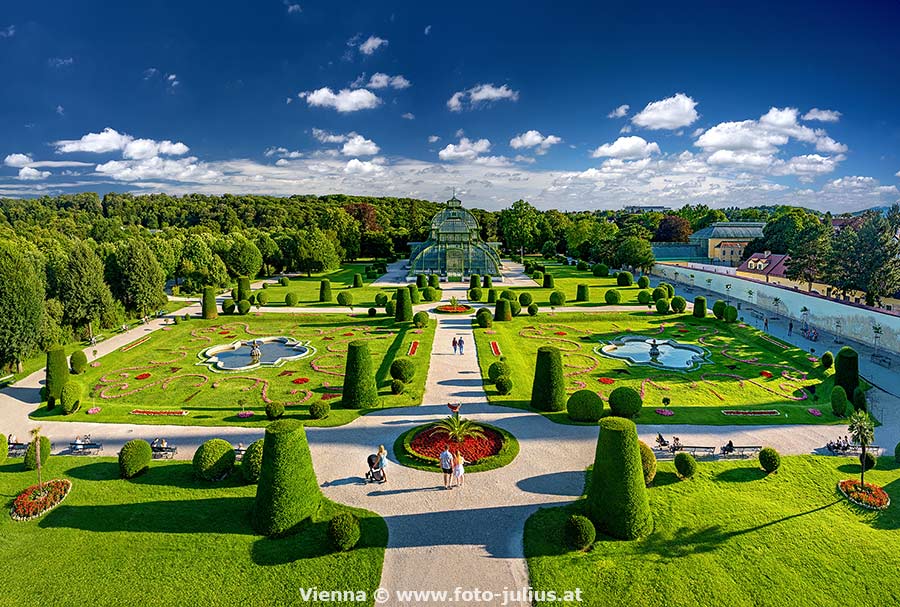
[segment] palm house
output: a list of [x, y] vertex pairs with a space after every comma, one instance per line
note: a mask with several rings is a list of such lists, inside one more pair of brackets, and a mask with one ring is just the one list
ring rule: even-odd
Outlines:
[[479, 226], [473, 214], [462, 207], [461, 202], [454, 195], [433, 218], [428, 239], [423, 242], [410, 242], [411, 251], [409, 267], [409, 276], [420, 274], [437, 274], [445, 276], [465, 276], [473, 274], [499, 276], [501, 264], [498, 249], [499, 243], [482, 241]]

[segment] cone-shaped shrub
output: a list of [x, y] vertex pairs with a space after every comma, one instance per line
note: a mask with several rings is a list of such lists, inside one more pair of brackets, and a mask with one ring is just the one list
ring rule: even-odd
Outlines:
[[416, 304], [420, 303], [421, 299], [421, 294], [419, 290], [416, 286], [410, 284], [406, 286], [409, 291], [411, 304]]
[[524, 292], [519, 295], [518, 300], [521, 306], [526, 307], [526, 308], [533, 303], [533, 298], [532, 293]]
[[545, 273], [543, 276], [542, 288], [555, 288], [555, 283], [553, 275], [549, 273]]
[[264, 439], [259, 439], [248, 446], [241, 460], [240, 470], [245, 482], [254, 483], [258, 481], [261, 468]]
[[364, 286], [362, 275], [360, 273], [356, 273], [354, 274], [353, 283], [353, 288], [360, 288]]
[[398, 322], [407, 322], [412, 320], [413, 314], [411, 299], [409, 290], [402, 287], [397, 289], [396, 293], [397, 295], [395, 313], [395, 320]]
[[236, 295], [238, 301], [245, 300], [249, 301], [251, 294], [250, 281], [249, 277], [243, 276], [239, 276], [238, 281]]
[[848, 346], [844, 346], [839, 351], [835, 359], [835, 368], [834, 385], [843, 387], [847, 396], [852, 395], [859, 384], [858, 359], [858, 354], [854, 349]]
[[567, 405], [567, 414], [571, 420], [583, 422], [597, 422], [602, 416], [603, 402], [600, 396], [596, 392], [585, 389], [576, 391], [568, 398]]
[[47, 402], [48, 408], [54, 407], [61, 396], [63, 388], [67, 382], [69, 377], [69, 368], [67, 358], [63, 346], [54, 346], [47, 351], [46, 366], [46, 385]]
[[[227, 315], [231, 315], [235, 313], [236, 307], [236, 303], [234, 299], [230, 298], [225, 298], [222, 303], [222, 310], [223, 314]], [[287, 298], [290, 294], [285, 298], [287, 303]]]
[[80, 374], [84, 373], [87, 367], [87, 356], [82, 350], [75, 350], [70, 357], [70, 365], [72, 373], [76, 374]]
[[416, 284], [417, 288], [424, 289], [427, 285], [427, 276], [423, 274], [416, 274]]
[[124, 479], [130, 479], [145, 471], [149, 468], [152, 458], [152, 449], [150, 444], [146, 440], [138, 439], [134, 439], [125, 443], [119, 453], [118, 458], [120, 477]]
[[612, 537], [629, 540], [641, 537], [652, 531], [653, 523], [645, 484], [636, 425], [629, 420], [616, 417], [610, 417], [601, 420], [593, 470], [587, 501], [589, 514], [599, 529]]
[[440, 289], [440, 279], [439, 275], [435, 274], [431, 274], [428, 278], [428, 286], [429, 286], [435, 289]]
[[60, 398], [60, 402], [64, 414], [68, 415], [74, 412], [79, 408], [82, 396], [82, 389], [81, 384], [76, 381], [69, 381], [63, 387]]
[[671, 306], [673, 312], [680, 314], [684, 312], [686, 308], [687, 303], [685, 299], [681, 296], [673, 296], [670, 302]]
[[482, 288], [485, 289], [489, 289], [493, 288], [492, 279], [493, 278], [489, 275], [485, 275], [482, 279]]
[[604, 301], [608, 304], [613, 305], [618, 305], [621, 301], [621, 292], [617, 289], [608, 289], [604, 294]]
[[592, 269], [593, 275], [597, 277], [609, 277], [609, 269], [607, 265], [600, 263], [594, 265]]
[[489, 289], [487, 302], [490, 303], [495, 303], [497, 299], [497, 291], [494, 289]]
[[723, 300], [716, 300], [712, 308], [714, 316], [719, 320], [721, 320], [724, 318], [725, 310], [727, 306], [726, 302]]
[[329, 279], [323, 279], [320, 281], [319, 296], [319, 302], [332, 302], [332, 296], [331, 283]]
[[512, 313], [510, 303], [510, 301], [506, 299], [498, 299], [495, 303], [494, 321], [512, 321]]
[[645, 485], [649, 485], [654, 480], [657, 469], [657, 459], [652, 449], [647, 444], [642, 441], [639, 441], [640, 452], [641, 456], [642, 468]]
[[590, 301], [590, 290], [589, 285], [585, 284], [578, 284], [577, 286], [576, 301], [581, 302], [586, 302]]
[[622, 271], [617, 274], [616, 278], [618, 286], [632, 286], [634, 281], [631, 273], [626, 271]]
[[[348, 344], [344, 383], [342, 393], [342, 403], [345, 408], [356, 409], [375, 407], [378, 403], [378, 394], [373, 365], [367, 342], [360, 340], [355, 340]], [[401, 290], [404, 292], [408, 293], [405, 288]]]
[[[867, 411], [867, 400], [865, 391], [863, 390], [861, 386], [857, 386], [853, 393], [852, 402], [855, 411]], [[64, 411], [65, 409], [65, 401], [66, 389], [69, 384], [67, 386], [63, 391], [63, 395]]]
[[705, 318], [707, 314], [707, 305], [706, 298], [702, 296], [698, 296], [694, 298], [693, 316], [699, 318]]
[[832, 389], [830, 397], [832, 410], [835, 416], [842, 417], [846, 414], [848, 407], [848, 399], [845, 390], [840, 386], [835, 385]]
[[321, 494], [316, 478], [304, 429], [301, 423], [295, 420], [279, 420], [269, 425], [265, 432], [257, 491], [252, 516], [253, 525], [257, 532], [269, 536], [287, 535], [297, 530], [298, 525], [315, 514], [321, 504]]
[[214, 288], [210, 286], [203, 287], [202, 298], [202, 319], [214, 319], [218, 317], [216, 306], [216, 293]]
[[472, 274], [470, 277], [469, 288], [474, 289], [480, 287], [480, 283], [481, 277], [477, 274]]
[[638, 278], [637, 282], [637, 286], [641, 289], [647, 289], [650, 283], [649, 276], [643, 275]]
[[551, 346], [538, 347], [531, 399], [531, 407], [543, 411], [561, 411], [566, 409], [566, 399], [565, 384], [561, 354], [558, 348]]

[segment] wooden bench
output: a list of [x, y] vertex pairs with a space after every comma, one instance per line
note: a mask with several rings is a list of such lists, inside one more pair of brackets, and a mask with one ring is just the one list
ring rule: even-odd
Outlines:
[[14, 443], [9, 443], [8, 448], [8, 457], [19, 457], [24, 456], [27, 449], [28, 445], [27, 443], [21, 443], [18, 442]]
[[163, 447], [157, 446], [155, 447], [151, 446], [153, 459], [172, 459], [177, 452], [177, 447], [173, 446], [169, 446]]
[[703, 446], [697, 446], [685, 445], [681, 447], [682, 451], [688, 452], [695, 456], [699, 453], [706, 456], [711, 456], [715, 455], [716, 449], [715, 447]]
[[78, 442], [70, 442], [69, 445], [70, 453], [74, 455], [83, 455], [96, 454], [103, 450], [102, 444], [93, 442], [86, 443]]
[[[835, 454], [842, 455], [855, 455], [859, 456], [862, 452], [861, 446], [857, 445], [850, 445], [847, 450], [840, 451]], [[876, 445], [868, 445], [866, 450], [874, 455], [878, 455], [880, 451], [880, 447]]]
[[724, 445], [721, 449], [721, 455], [726, 458], [730, 456], [739, 457], [746, 457], [758, 453], [762, 448], [762, 446], [754, 445], [734, 445], [730, 452], [726, 452], [726, 448]]
[[891, 368], [892, 364], [892, 359], [888, 356], [883, 355], [879, 354], [872, 354], [871, 359], [874, 363], [887, 368]]

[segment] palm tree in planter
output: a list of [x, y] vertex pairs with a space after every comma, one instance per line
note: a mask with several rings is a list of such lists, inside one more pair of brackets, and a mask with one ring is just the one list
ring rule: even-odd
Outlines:
[[865, 486], [864, 479], [867, 447], [874, 441], [874, 424], [871, 418], [867, 412], [862, 410], [857, 410], [849, 418], [848, 432], [853, 443], [861, 445], [861, 454], [860, 458], [861, 466], [861, 486]]
[[452, 415], [440, 421], [435, 424], [436, 433], [441, 434], [446, 434], [451, 442], [458, 444], [462, 444], [467, 438], [480, 439], [486, 438], [482, 429], [474, 422], [468, 419], [464, 419], [460, 417], [458, 411]]
[[777, 297], [776, 296], [773, 300], [773, 305], [776, 315], [779, 313], [779, 308], [782, 302], [781, 298]]

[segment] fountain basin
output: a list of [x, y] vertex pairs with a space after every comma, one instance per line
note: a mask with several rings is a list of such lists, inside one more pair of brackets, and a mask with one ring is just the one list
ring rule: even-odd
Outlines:
[[[315, 350], [307, 343], [302, 343], [294, 339], [282, 336], [268, 336], [245, 341], [240, 340], [227, 344], [212, 346], [199, 353], [200, 360], [199, 364], [208, 366], [211, 370], [229, 372], [245, 371], [263, 367], [280, 367], [286, 362], [303, 358], [311, 354]], [[259, 344], [260, 354], [258, 359], [254, 360], [250, 353], [254, 343]]]
[[596, 353], [612, 358], [620, 359], [634, 365], [644, 365], [662, 369], [682, 371], [690, 371], [698, 368], [702, 364], [710, 362], [708, 358], [709, 352], [703, 347], [687, 344], [683, 344], [673, 339], [656, 339], [656, 345], [659, 351], [659, 356], [651, 356], [650, 352], [654, 339], [639, 335], [624, 335], [618, 337], [606, 344], [595, 348]]

